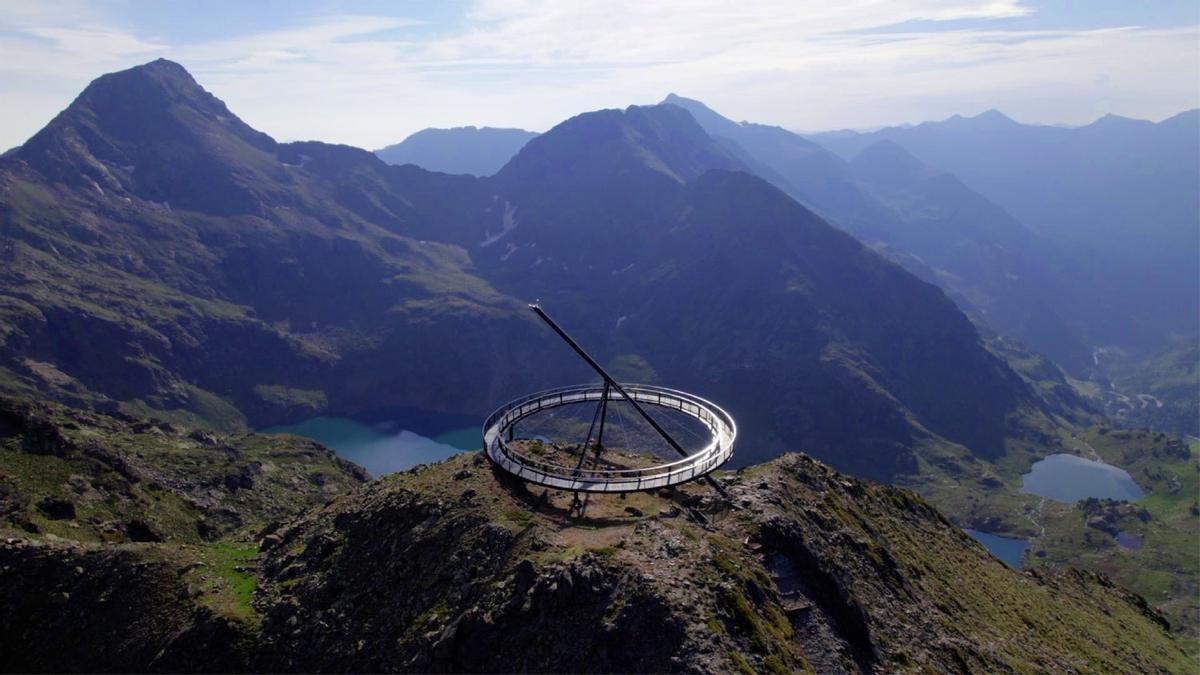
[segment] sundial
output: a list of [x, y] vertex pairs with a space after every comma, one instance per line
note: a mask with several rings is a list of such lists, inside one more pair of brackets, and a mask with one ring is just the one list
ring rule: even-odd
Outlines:
[[[482, 427], [487, 458], [499, 468], [529, 483], [579, 493], [620, 493], [658, 489], [704, 478], [720, 490], [708, 475], [731, 458], [737, 431], [733, 417], [712, 402], [686, 392], [654, 385], [618, 383], [536, 303], [529, 307], [601, 377], [601, 382], [561, 387], [530, 394], [506, 403], [490, 415]], [[655, 447], [638, 462], [614, 461], [615, 452], [605, 445], [606, 423], [619, 405], [630, 410], [629, 416], [650, 428]], [[567, 406], [594, 406], [583, 441], [567, 439], [529, 438], [521, 433], [535, 421]], [[689, 448], [679, 440], [681, 429], [700, 439]], [[619, 455], [624, 460], [631, 456], [627, 452]], [[674, 436], [666, 427], [675, 426]], [[555, 452], [543, 451], [548, 444]]]

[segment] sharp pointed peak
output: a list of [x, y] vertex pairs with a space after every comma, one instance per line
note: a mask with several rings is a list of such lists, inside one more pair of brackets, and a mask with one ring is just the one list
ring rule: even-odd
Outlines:
[[176, 62], [161, 58], [131, 68], [102, 75], [90, 82], [63, 113], [69, 115], [75, 110], [114, 106], [120, 101], [133, 102], [141, 108], [164, 109], [170, 105], [181, 104], [213, 114], [228, 116], [232, 115], [221, 102], [204, 89], [182, 65]]
[[128, 70], [146, 70], [168, 72], [179, 74], [187, 74], [190, 78], [190, 73], [180, 63], [161, 57], [152, 61], [131, 68]]
[[740, 126], [737, 122], [723, 116], [699, 100], [685, 97], [670, 92], [659, 105], [670, 105], [685, 109], [709, 134], [726, 135], [731, 133]]
[[688, 110], [680, 106], [668, 104], [632, 105], [624, 109], [605, 109], [577, 115], [559, 124], [526, 145], [498, 174], [502, 177], [519, 174], [544, 176], [554, 172], [596, 173], [606, 170], [602, 165], [607, 162], [609, 168], [639, 166], [668, 175], [683, 183], [711, 168], [743, 169], [742, 164], [711, 138]]
[[165, 86], [170, 86], [174, 88], [203, 90], [188, 70], [181, 64], [164, 58], [160, 58], [146, 63], [103, 75], [93, 80], [85, 91], [95, 86], [113, 82], [127, 81], [137, 78], [149, 79]]
[[997, 109], [993, 108], [980, 113], [971, 119], [978, 121], [1015, 122], [1012, 119]]
[[877, 141], [868, 146], [852, 159], [851, 164], [857, 169], [870, 168], [874, 170], [901, 171], [909, 173], [926, 170], [926, 165], [901, 145], [890, 139], [885, 138]]
[[688, 105], [696, 105], [706, 107], [700, 100], [682, 96], [672, 92], [667, 95], [660, 103], [663, 104]]
[[1092, 122], [1089, 126], [1120, 124], [1153, 124], [1148, 121], [1124, 116], [1109, 112], [1103, 115]]
[[[47, 176], [67, 183], [90, 179], [105, 187], [161, 202], [207, 208], [213, 203], [199, 195], [190, 181], [170, 181], [163, 177], [192, 171], [228, 188], [226, 208], [252, 208], [249, 192], [230, 178], [246, 160], [241, 143], [261, 152], [272, 152], [277, 145], [270, 137], [249, 127], [232, 113], [225, 104], [201, 87], [182, 65], [162, 58], [148, 63], [98, 77], [89, 84], [72, 103], [22, 146], [17, 155]], [[137, 167], [136, 175], [131, 169], [114, 172], [100, 166]]]

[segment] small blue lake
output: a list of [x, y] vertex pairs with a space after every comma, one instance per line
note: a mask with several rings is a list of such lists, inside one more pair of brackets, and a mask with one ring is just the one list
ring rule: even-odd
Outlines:
[[1021, 569], [1022, 559], [1025, 551], [1029, 546], [1029, 542], [1024, 539], [1005, 537], [970, 529], [964, 529], [968, 534], [982, 544], [996, 557], [1013, 569], [1017, 570]]
[[1030, 472], [1023, 476], [1021, 491], [1064, 502], [1075, 502], [1089, 497], [1134, 501], [1141, 498], [1144, 493], [1127, 472], [1114, 466], [1069, 454], [1053, 454], [1033, 464]]
[[317, 417], [296, 424], [270, 427], [260, 430], [264, 433], [288, 433], [310, 438], [330, 448], [341, 457], [364, 467], [375, 477], [408, 469], [416, 465], [440, 461], [460, 452], [477, 449], [482, 446], [480, 427], [464, 427], [448, 429], [432, 436], [425, 436], [403, 428], [398, 422], [384, 422], [368, 424], [349, 419], [333, 417]]
[[1115, 541], [1123, 548], [1130, 550], [1134, 550], [1142, 548], [1144, 541], [1142, 536], [1132, 533], [1121, 531], [1115, 537]]

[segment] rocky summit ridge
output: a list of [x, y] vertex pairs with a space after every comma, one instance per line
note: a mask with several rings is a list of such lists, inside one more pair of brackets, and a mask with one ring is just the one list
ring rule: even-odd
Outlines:
[[263, 558], [263, 668], [335, 670], [645, 672], [840, 672], [1175, 669], [1186, 662], [1147, 603], [1096, 574], [1068, 569], [1020, 573], [1007, 568], [915, 494], [846, 477], [808, 457], [792, 454], [720, 479], [732, 496], [734, 509], [698, 485], [674, 492], [593, 498], [583, 519], [567, 517], [567, 495], [534, 493], [494, 472], [480, 456], [470, 454], [379, 481], [281, 528]]
[[[1101, 575], [1064, 568], [1016, 572], [1002, 564], [921, 498], [906, 490], [847, 477], [804, 455], [789, 454], [759, 466], [718, 475], [732, 499], [727, 502], [699, 483], [664, 492], [590, 498], [582, 516], [571, 515], [568, 494], [537, 491], [493, 469], [480, 453], [467, 453], [355, 487], [357, 480], [327, 481], [320, 499], [246, 520], [242, 528], [201, 537], [166, 528], [157, 542], [99, 538], [63, 524], [86, 518], [81, 506], [73, 517], [58, 516], [59, 529], [31, 531], [9, 517], [0, 540], [0, 666], [2, 670], [360, 672], [700, 672], [1113, 671], [1184, 671], [1191, 665], [1155, 609]], [[27, 492], [35, 480], [10, 470], [22, 458], [52, 466], [62, 454], [50, 429], [86, 436], [115, 455], [126, 440], [120, 420], [84, 417], [46, 419], [39, 446], [25, 442], [31, 433], [8, 424], [0, 454], [7, 483]], [[247, 504], [269, 502], [294, 489], [258, 479], [236, 491]], [[144, 477], [168, 457], [141, 451]], [[27, 520], [47, 524], [49, 516], [26, 504]], [[71, 492], [74, 477], [42, 489]], [[135, 490], [110, 508], [138, 501]], [[167, 516], [157, 510], [144, 517], [154, 523]], [[191, 437], [164, 431], [168, 439]]]

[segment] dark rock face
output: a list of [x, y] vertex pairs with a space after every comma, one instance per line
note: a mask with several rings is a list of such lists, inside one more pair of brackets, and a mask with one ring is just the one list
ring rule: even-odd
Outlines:
[[246, 668], [244, 628], [193, 602], [182, 578], [183, 568], [169, 558], [161, 558], [135, 548], [103, 548], [33, 542], [9, 538], [0, 542], [0, 584], [5, 589], [0, 606], [0, 671], [9, 672], [241, 672]]
[[[297, 558], [285, 554], [266, 560], [263, 573], [298, 592], [294, 598], [268, 605], [263, 628], [264, 660], [255, 665], [270, 670], [461, 672], [593, 671], [652, 672], [671, 670], [673, 648], [682, 637], [682, 620], [635, 575], [590, 558], [545, 569], [526, 560], [508, 570], [519, 543], [508, 528], [420, 500], [420, 495], [395, 493], [375, 503], [381, 510], [366, 517], [337, 516], [334, 532], [322, 537]], [[317, 567], [328, 571], [317, 578], [310, 574]], [[285, 534], [284, 547], [296, 540]]]
[[67, 520], [74, 519], [76, 515], [74, 504], [70, 501], [59, 499], [45, 499], [38, 504], [38, 509], [48, 517], [53, 520]]

